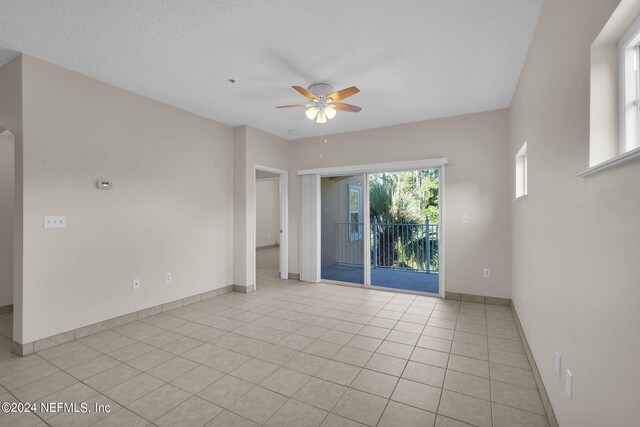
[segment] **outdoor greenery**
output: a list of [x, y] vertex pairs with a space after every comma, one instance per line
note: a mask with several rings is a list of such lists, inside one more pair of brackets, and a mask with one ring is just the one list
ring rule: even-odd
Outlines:
[[370, 175], [370, 220], [376, 219], [380, 222], [404, 224], [412, 224], [423, 223], [428, 216], [430, 224], [438, 224], [438, 206], [439, 202], [438, 195], [439, 186], [438, 179], [438, 174], [436, 170], [411, 171]]
[[374, 227], [372, 228], [374, 249], [372, 256], [375, 266], [419, 270], [426, 270], [426, 252], [429, 252], [430, 271], [438, 271], [438, 243], [434, 235], [429, 238], [425, 225], [427, 217], [430, 225], [439, 224], [438, 211], [438, 174], [436, 170], [413, 171], [370, 175], [370, 219]]

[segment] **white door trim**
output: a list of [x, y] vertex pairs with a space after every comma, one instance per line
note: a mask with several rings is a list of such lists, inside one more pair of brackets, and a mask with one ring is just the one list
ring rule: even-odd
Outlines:
[[435, 169], [448, 164], [448, 158], [435, 158], [433, 159], [428, 159], [390, 162], [370, 164], [332, 167], [301, 170], [297, 171], [297, 175], [308, 175], [317, 174], [321, 176], [330, 176], [355, 175], [367, 173], [388, 172], [427, 169]]
[[[254, 163], [253, 206], [253, 220], [251, 223], [253, 229], [251, 232], [253, 244], [252, 249], [255, 254], [256, 247], [257, 220], [256, 207], [256, 193], [257, 171], [270, 172], [280, 175], [277, 179], [279, 182], [279, 207], [280, 237], [280, 249], [279, 253], [280, 275], [281, 279], [288, 279], [289, 268], [288, 265], [288, 198], [288, 171]], [[256, 258], [254, 255], [253, 270], [253, 278], [254, 290], [256, 285]]]
[[369, 181], [369, 174], [364, 172], [363, 177], [363, 231], [364, 235], [363, 244], [364, 245], [363, 252], [364, 282], [365, 287], [371, 287], [371, 238], [370, 211], [370, 197], [369, 192], [370, 188]]
[[445, 173], [446, 167], [443, 165], [438, 168], [439, 178], [439, 191], [438, 195], [439, 199], [439, 239], [438, 243], [439, 269], [439, 295], [443, 298], [445, 298], [445, 289], [446, 285], [445, 274], [445, 261], [446, 257], [445, 244], [445, 235], [446, 231], [445, 222], [445, 209], [446, 205], [445, 200], [446, 196], [445, 191]]

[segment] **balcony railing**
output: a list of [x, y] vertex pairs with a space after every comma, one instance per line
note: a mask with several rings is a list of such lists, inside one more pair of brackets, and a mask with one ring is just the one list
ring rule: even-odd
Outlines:
[[[428, 219], [422, 224], [402, 224], [371, 222], [371, 233], [370, 237], [371, 247], [371, 268], [380, 268], [431, 273], [437, 273], [439, 269], [439, 224], [430, 224]], [[336, 223], [337, 236], [336, 243], [336, 263], [355, 265], [363, 265], [363, 244], [362, 239], [364, 228], [363, 223]]]

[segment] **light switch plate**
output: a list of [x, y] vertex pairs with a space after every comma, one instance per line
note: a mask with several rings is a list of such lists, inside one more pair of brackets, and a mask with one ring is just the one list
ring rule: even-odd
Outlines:
[[136, 279], [132, 281], [132, 289], [135, 290], [139, 289], [141, 285], [141, 281], [138, 279]]
[[66, 228], [66, 217], [64, 216], [45, 216], [43, 222], [44, 228]]
[[465, 215], [462, 216], [462, 220], [463, 224], [468, 224], [469, 222], [469, 216], [465, 214]]
[[565, 386], [564, 390], [566, 395], [571, 399], [572, 397], [572, 376], [571, 372], [567, 369], [566, 371]]

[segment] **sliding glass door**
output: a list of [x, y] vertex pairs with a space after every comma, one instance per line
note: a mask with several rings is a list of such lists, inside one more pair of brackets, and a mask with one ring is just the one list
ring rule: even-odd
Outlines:
[[320, 220], [320, 236], [318, 261], [320, 265], [319, 280], [327, 282], [336, 282], [407, 291], [442, 294], [442, 213], [443, 167], [395, 172], [372, 172], [365, 174], [333, 176], [319, 176], [320, 206], [317, 213]]
[[439, 293], [439, 263], [440, 197], [439, 169], [375, 173], [368, 175], [370, 212], [370, 243], [371, 259], [370, 282], [371, 286], [432, 293]]
[[362, 175], [321, 177], [321, 280], [326, 281], [333, 281], [365, 285], [365, 250], [364, 239], [366, 231], [364, 216], [366, 210], [364, 205], [366, 177]]

